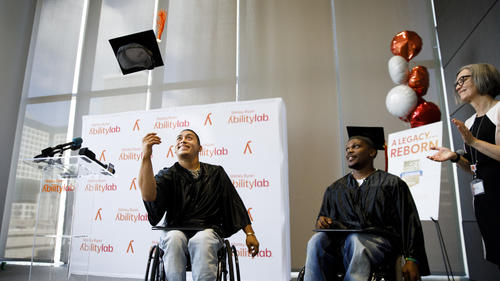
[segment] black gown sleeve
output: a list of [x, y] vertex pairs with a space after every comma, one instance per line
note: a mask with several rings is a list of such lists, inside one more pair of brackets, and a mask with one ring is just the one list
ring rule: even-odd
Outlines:
[[171, 184], [171, 177], [168, 173], [168, 169], [163, 169], [155, 176], [156, 186], [157, 195], [155, 201], [143, 201], [148, 214], [148, 220], [153, 227], [158, 224], [165, 213], [167, 206], [167, 195], [166, 193], [168, 189], [168, 185]]
[[418, 260], [420, 275], [429, 275], [430, 273], [425, 247], [423, 232], [418, 212], [410, 191], [406, 183], [402, 180], [398, 178], [398, 185], [396, 189], [397, 198], [396, 200], [399, 213], [399, 219], [401, 223], [402, 252], [405, 258], [412, 258]]
[[322, 204], [317, 218], [316, 221], [318, 220], [320, 216], [330, 217], [330, 219], [332, 215], [331, 214], [332, 209], [333, 209], [330, 203], [330, 191], [331, 187], [328, 187], [324, 192]]
[[232, 183], [230, 179], [222, 167], [219, 166], [219, 172], [220, 183], [222, 186], [222, 191], [223, 219], [222, 225], [223, 231], [223, 236], [228, 237], [232, 235], [244, 227], [252, 223], [251, 222], [247, 210], [244, 204]]

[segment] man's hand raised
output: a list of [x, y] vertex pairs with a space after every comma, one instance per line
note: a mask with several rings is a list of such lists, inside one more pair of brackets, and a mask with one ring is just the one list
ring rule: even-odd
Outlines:
[[161, 142], [160, 136], [159, 138], [156, 133], [149, 133], [145, 135], [142, 141], [142, 145], [143, 157], [150, 157], [152, 154], [152, 146], [156, 144], [160, 144]]

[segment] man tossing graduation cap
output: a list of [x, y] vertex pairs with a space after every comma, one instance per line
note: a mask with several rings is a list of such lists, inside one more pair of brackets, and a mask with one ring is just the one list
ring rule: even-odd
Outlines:
[[384, 133], [382, 127], [347, 127], [349, 138], [345, 147], [345, 157], [351, 172], [333, 183], [326, 189], [316, 225], [316, 232], [308, 242], [304, 281], [327, 280], [339, 272], [344, 272], [346, 280], [370, 280], [370, 275], [382, 265], [389, 265], [389, 273], [394, 273], [395, 258], [402, 255], [406, 262], [402, 269], [405, 280], [420, 281], [420, 275], [430, 275], [424, 244], [423, 233], [417, 210], [407, 184], [397, 176], [374, 168], [373, 162], [377, 154], [377, 150], [384, 149]]

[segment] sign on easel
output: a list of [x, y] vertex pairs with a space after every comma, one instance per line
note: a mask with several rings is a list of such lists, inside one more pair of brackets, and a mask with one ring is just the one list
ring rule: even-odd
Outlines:
[[442, 146], [442, 121], [390, 134], [388, 137], [388, 172], [400, 177], [408, 184], [418, 210], [419, 214], [421, 220], [431, 220], [430, 218], [438, 219], [441, 175], [441, 163], [427, 159], [426, 157], [435, 153], [430, 147], [433, 146], [437, 147]]

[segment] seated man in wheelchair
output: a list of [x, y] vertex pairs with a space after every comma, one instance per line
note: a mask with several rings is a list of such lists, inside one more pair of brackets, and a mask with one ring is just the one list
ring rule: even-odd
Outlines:
[[[382, 128], [348, 127], [350, 137], [346, 145], [346, 160], [352, 172], [336, 181], [326, 189], [316, 225], [316, 232], [309, 241], [307, 247], [307, 255], [304, 276], [305, 281], [337, 280], [337, 273], [344, 271], [343, 280], [367, 281], [378, 267], [389, 264], [394, 271], [396, 256], [403, 255], [406, 261], [402, 269], [402, 273], [406, 280], [420, 280], [420, 275], [429, 275], [429, 268], [424, 246], [424, 238], [417, 210], [407, 184], [398, 177], [374, 168], [373, 163], [378, 149], [384, 149], [384, 134]], [[344, 267], [339, 270], [339, 265]]]
[[164, 231], [160, 241], [160, 247], [164, 252], [163, 260], [167, 281], [186, 280], [186, 271], [187, 257], [190, 257], [193, 280], [215, 280], [217, 272], [217, 252], [223, 245], [222, 238], [230, 236], [242, 228], [246, 235], [246, 242], [249, 253], [253, 256], [257, 255], [259, 250], [259, 244], [251, 225], [247, 210], [228, 176], [222, 167], [200, 162], [198, 155], [202, 148], [197, 134], [189, 128], [180, 132], [176, 139], [175, 151], [178, 161], [172, 166], [161, 170], [154, 176], [151, 159], [152, 155], [152, 146], [162, 143], [156, 133], [148, 133], [142, 140], [143, 159], [141, 163], [138, 182], [140, 187], [142, 198], [148, 213], [148, 220], [154, 227], [166, 213], [164, 226], [170, 229], [180, 229]]

